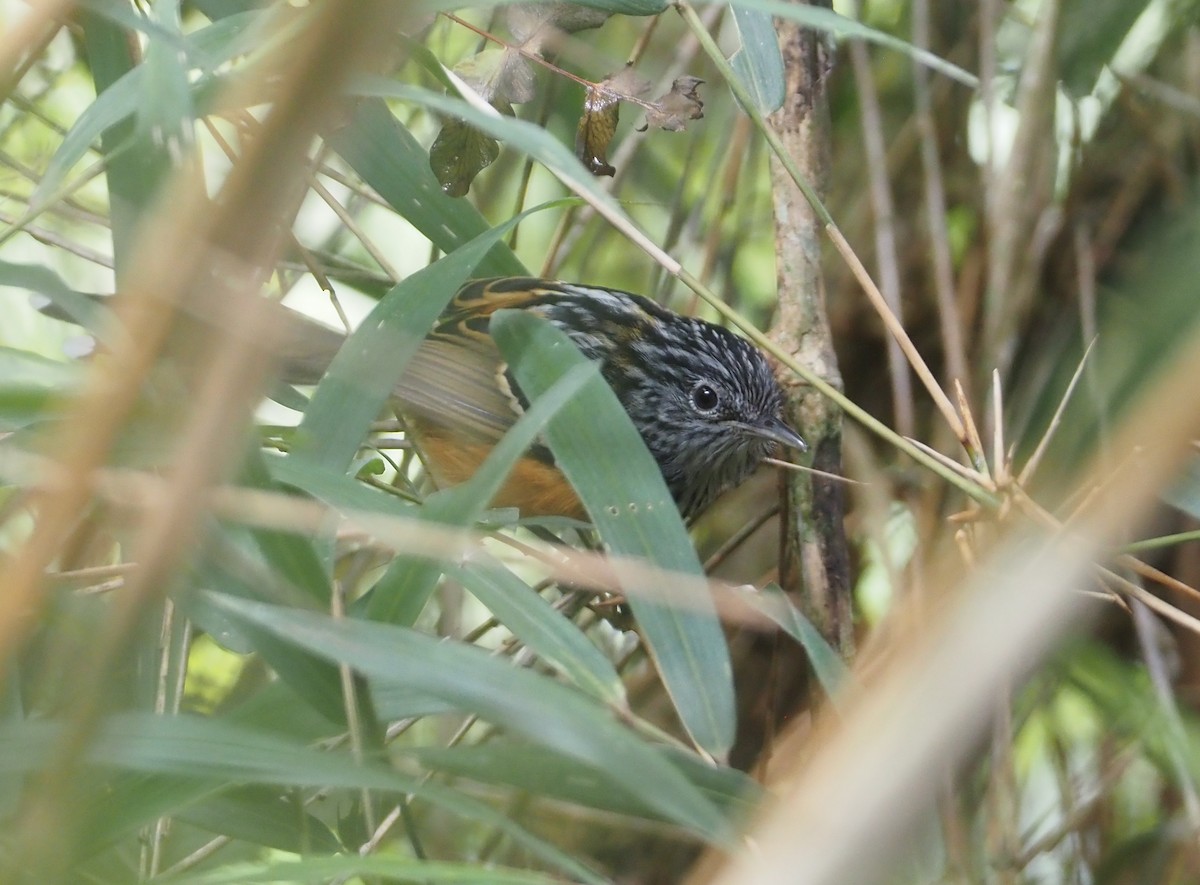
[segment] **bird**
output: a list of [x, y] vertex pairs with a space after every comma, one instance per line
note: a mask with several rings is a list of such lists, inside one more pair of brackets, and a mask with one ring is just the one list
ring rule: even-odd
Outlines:
[[[487, 330], [493, 313], [502, 309], [528, 310], [565, 333], [585, 357], [595, 362], [652, 455], [682, 516], [690, 520], [704, 511], [723, 492], [742, 483], [777, 447], [806, 451], [806, 441], [782, 419], [783, 393], [763, 352], [725, 327], [673, 312], [642, 296], [611, 288], [528, 277], [498, 277], [469, 281], [457, 292], [404, 371], [392, 395], [437, 486], [454, 486], [473, 474], [493, 446], [529, 405]], [[536, 443], [519, 463], [491, 505], [518, 508], [523, 516], [566, 516], [586, 519], [584, 508], [545, 446]], [[323, 326], [316, 336], [306, 319], [306, 334], [290, 336], [305, 347], [282, 347], [282, 378], [292, 383], [315, 383], [324, 371], [344, 336]]]
[[[458, 291], [410, 361], [393, 394], [433, 478], [439, 486], [456, 485], [469, 477], [528, 404], [487, 330], [492, 314], [501, 309], [528, 310], [562, 331], [587, 359], [594, 360], [651, 453], [682, 516], [690, 520], [702, 512], [724, 491], [741, 483], [778, 447], [805, 451], [807, 442], [782, 419], [783, 393], [763, 352], [723, 326], [672, 312], [645, 297], [616, 289], [528, 277], [501, 277], [469, 281]], [[556, 515], [585, 518], [584, 509], [546, 447], [537, 443], [518, 464], [492, 505], [518, 508], [524, 517]], [[342, 336], [330, 329], [319, 345], [298, 353], [284, 349], [282, 378], [295, 383], [311, 383], [319, 378]]]
[[[529, 404], [489, 333], [490, 318], [501, 309], [527, 310], [560, 329], [601, 372], [654, 458], [682, 518], [691, 521], [723, 492], [741, 483], [777, 448], [806, 451], [806, 441], [782, 419], [783, 393], [763, 352], [725, 327], [674, 312], [645, 297], [617, 289], [523, 276], [471, 280], [460, 288], [417, 349], [392, 392], [392, 400], [437, 487], [455, 486], [470, 477]], [[563, 516], [586, 520], [586, 511], [546, 445], [536, 442], [517, 464], [491, 506], [516, 508], [526, 517]], [[296, 311], [280, 307], [278, 359], [282, 381], [300, 385], [319, 383], [347, 336]]]

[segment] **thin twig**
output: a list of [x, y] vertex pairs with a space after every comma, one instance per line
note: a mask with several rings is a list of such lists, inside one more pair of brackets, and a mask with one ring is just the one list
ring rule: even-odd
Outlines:
[[[902, 317], [900, 273], [896, 239], [894, 202], [887, 177], [886, 149], [884, 143], [883, 120], [866, 43], [861, 40], [851, 40], [849, 46], [854, 77], [860, 100], [861, 127], [866, 155], [866, 173], [874, 219], [876, 258], [882, 296], [890, 311], [898, 320]], [[887, 361], [892, 390], [893, 409], [897, 431], [905, 436], [913, 436], [915, 427], [914, 406], [911, 381], [901, 345], [894, 336], [887, 340]]]
[[1022, 469], [1017, 480], [1019, 485], [1026, 486], [1036, 470], [1054, 434], [1059, 427], [1068, 402], [1082, 375], [1089, 356], [1097, 340], [1094, 336], [1089, 343], [1077, 366], [1067, 387], [1056, 408], [1051, 420], [1030, 457]]
[[[58, 248], [104, 268], [112, 270], [114, 266], [112, 258], [88, 247], [73, 241], [53, 231], [27, 223], [21, 228], [28, 236], [41, 243]], [[15, 228], [20, 224], [20, 220], [0, 211], [0, 222]]]
[[766, 509], [756, 517], [747, 522], [721, 544], [703, 563], [703, 569], [707, 575], [717, 568], [750, 537], [779, 512], [779, 506], [777, 502], [775, 505]]
[[[467, 21], [451, 13], [443, 12], [442, 15], [449, 20], [506, 49], [518, 53], [523, 57], [561, 76], [571, 80], [586, 88], [595, 88], [598, 84], [565, 70], [550, 62], [539, 53], [531, 51], [520, 45], [510, 43]], [[621, 99], [636, 100], [628, 96], [622, 95]]]
[[96, 178], [107, 171], [107, 164], [109, 157], [96, 162], [71, 182], [62, 186], [52, 195], [32, 208], [28, 208], [24, 213], [11, 223], [7, 230], [0, 232], [0, 246], [19, 233], [54, 205], [65, 200]]
[[993, 436], [992, 459], [992, 474], [997, 485], [1002, 486], [1007, 482], [1008, 470], [1005, 454], [1003, 415], [1003, 394], [999, 370], [993, 370], [992, 377], [993, 385], [993, 393], [992, 402], [993, 408], [992, 425]]
[[1166, 753], [1175, 775], [1174, 786], [1181, 793], [1185, 814], [1193, 834], [1200, 832], [1200, 799], [1190, 763], [1183, 755], [1181, 748], [1188, 745], [1188, 736], [1183, 724], [1168, 670], [1157, 640], [1157, 633], [1163, 629], [1150, 613], [1149, 608], [1135, 601], [1132, 606], [1133, 620], [1139, 647], [1157, 699], [1173, 739], [1166, 742]]
[[214, 838], [172, 865], [162, 872], [162, 876], [166, 878], [186, 871], [198, 865], [208, 859], [221, 849], [231, 844], [233, 840], [229, 837], [222, 835]]
[[398, 282], [404, 277], [387, 258], [383, 251], [364, 232], [354, 216], [347, 210], [315, 176], [310, 179], [310, 186], [338, 217], [347, 230], [361, 243], [365, 250], [394, 283]]
[[810, 466], [769, 457], [763, 459], [762, 463], [786, 470], [818, 476], [831, 481], [851, 485], [862, 485], [862, 482], [843, 475], [817, 469]]
[[919, 440], [909, 438], [908, 442], [958, 475], [964, 478], [977, 483], [981, 486], [990, 490], [995, 490], [995, 486], [991, 479], [972, 468], [956, 461]]
[[964, 428], [949, 399], [938, 383], [897, 316], [891, 311], [879, 290], [839, 229], [831, 223], [826, 225], [826, 230], [835, 246], [850, 268], [872, 305], [883, 321], [888, 330], [898, 343], [916, 374], [926, 388], [950, 429], [965, 447], [970, 445]]
[[954, 384], [954, 391], [958, 407], [958, 412], [962, 417], [969, 445], [964, 446], [974, 465], [981, 474], [990, 475], [980, 433], [971, 408], [969, 400], [960, 381], [956, 380]]

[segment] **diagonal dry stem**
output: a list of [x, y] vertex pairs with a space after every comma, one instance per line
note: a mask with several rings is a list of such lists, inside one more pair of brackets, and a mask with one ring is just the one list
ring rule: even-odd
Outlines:
[[1047, 427], [1033, 452], [1022, 469], [1017, 480], [1019, 485], [1026, 486], [1039, 465], [1054, 434], [1060, 425], [1067, 405], [1080, 379], [1097, 339], [1093, 337], [1089, 343], [1077, 366], [1075, 371]]
[[[1008, 470], [1004, 443], [1003, 406], [1003, 394], [999, 370], [993, 370], [992, 379], [993, 385], [992, 407], [993, 405], [992, 426], [993, 435], [992, 444], [992, 473], [997, 484], [1003, 486], [1008, 480]], [[956, 382], [958, 389], [961, 390], [961, 385]]]

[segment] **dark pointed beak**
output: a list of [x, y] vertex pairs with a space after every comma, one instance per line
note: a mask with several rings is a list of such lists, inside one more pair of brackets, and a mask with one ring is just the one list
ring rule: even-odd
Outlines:
[[791, 448], [801, 452], [807, 451], [808, 446], [804, 439], [794, 430], [778, 418], [770, 417], [749, 426], [749, 430], [758, 437], [775, 442], [785, 447]]

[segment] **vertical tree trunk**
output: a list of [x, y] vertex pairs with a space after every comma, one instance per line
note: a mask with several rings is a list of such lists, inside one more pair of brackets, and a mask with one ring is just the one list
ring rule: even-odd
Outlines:
[[[844, 487], [839, 483], [809, 474], [787, 474], [785, 519], [780, 564], [780, 581], [836, 649], [847, 655], [852, 648], [852, 630], [847, 546], [843, 527]], [[842, 387], [825, 310], [824, 287], [820, 264], [820, 248], [824, 235], [820, 221], [780, 163], [771, 163], [775, 210], [777, 267], [780, 308], [773, 336], [784, 348], [837, 387]], [[780, 23], [779, 33], [787, 75], [787, 99], [771, 121], [802, 173], [822, 193], [829, 161], [829, 122], [824, 83], [832, 62], [830, 51], [814, 32], [791, 23]], [[813, 447], [813, 467], [836, 475], [841, 472], [842, 414], [835, 405], [793, 377], [787, 380], [790, 414]]]
[[[842, 484], [807, 473], [788, 472], [781, 477], [785, 497], [781, 533], [780, 584], [838, 652], [849, 657], [853, 643], [848, 555], [843, 523], [845, 504]], [[779, 315], [771, 336], [786, 350], [838, 388], [842, 386], [826, 317], [820, 255], [824, 234], [820, 220], [782, 166], [774, 161], [771, 168], [775, 212]], [[819, 194], [823, 189], [829, 157], [825, 81], [833, 58], [816, 33], [782, 20], [777, 25], [787, 76], [786, 104], [770, 118], [791, 156]], [[759, 638], [751, 642], [739, 664], [740, 734], [731, 761], [744, 768], [753, 765], [779, 725], [803, 705], [807, 692], [807, 667], [801, 651], [792, 644]], [[788, 417], [812, 446], [814, 469], [841, 474], [842, 415], [840, 409], [794, 377], [786, 377]]]

